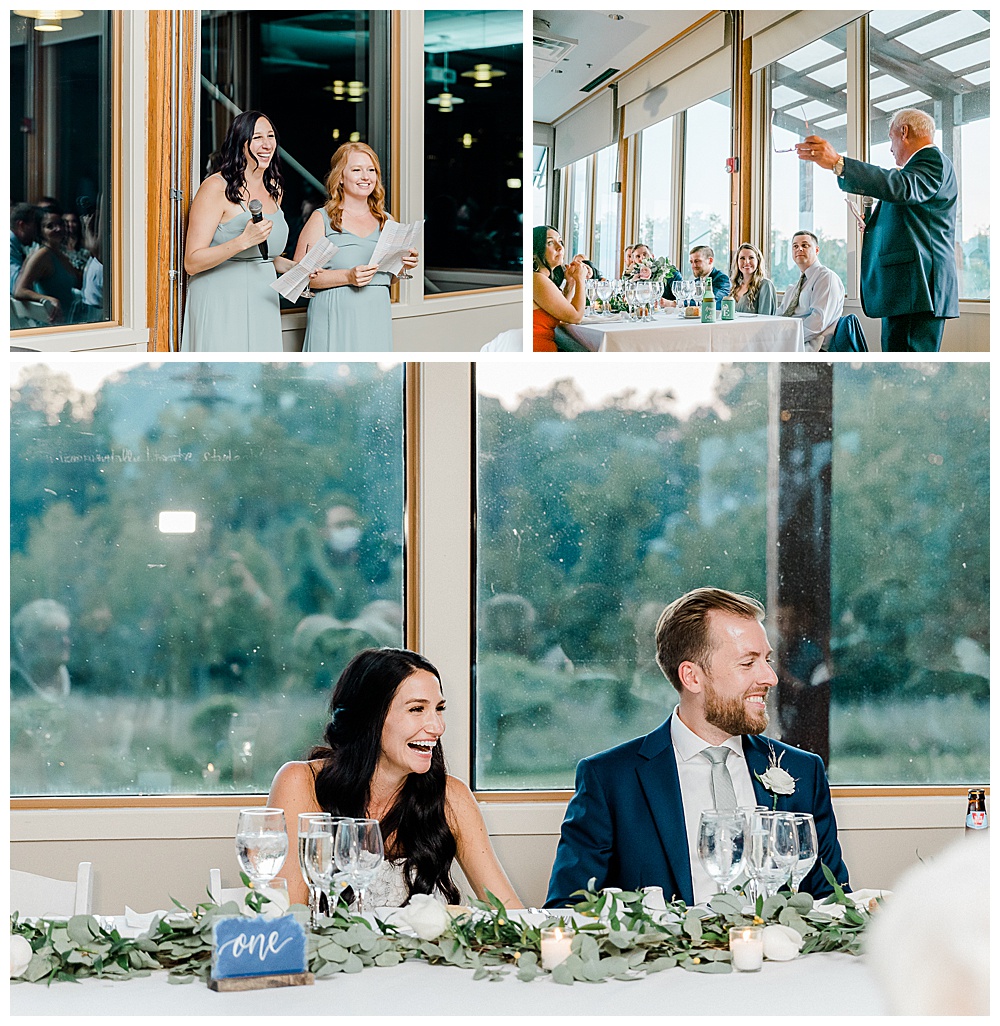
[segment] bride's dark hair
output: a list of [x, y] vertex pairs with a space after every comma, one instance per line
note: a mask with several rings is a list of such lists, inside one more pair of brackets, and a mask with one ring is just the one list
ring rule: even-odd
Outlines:
[[272, 120], [258, 110], [247, 110], [236, 116], [231, 124], [221, 148], [218, 170], [226, 183], [225, 195], [230, 202], [236, 204], [241, 203], [245, 182], [245, 173], [248, 162], [245, 147], [252, 140], [257, 121], [262, 118], [270, 124], [275, 136], [273, 155], [263, 175], [263, 183], [268, 194], [279, 204], [283, 188], [278, 136]]
[[[309, 758], [325, 760], [314, 781], [318, 805], [330, 814], [359, 818], [367, 816], [371, 784], [380, 755], [384, 722], [393, 699], [402, 681], [421, 669], [434, 675], [441, 682], [438, 670], [421, 655], [405, 649], [384, 648], [363, 650], [350, 661], [336, 682], [330, 704], [330, 721], [324, 733], [326, 744], [312, 749]], [[386, 858], [403, 859], [403, 875], [410, 895], [439, 890], [450, 903], [457, 903], [460, 895], [449, 873], [457, 846], [445, 816], [446, 767], [440, 741], [433, 749], [430, 767], [426, 773], [410, 773], [393, 805], [380, 822], [383, 837], [387, 842]]]

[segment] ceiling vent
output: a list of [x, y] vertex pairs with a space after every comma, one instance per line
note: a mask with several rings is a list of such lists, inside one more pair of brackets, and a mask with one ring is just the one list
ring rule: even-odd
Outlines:
[[533, 75], [535, 84], [554, 69], [578, 44], [578, 40], [557, 36], [549, 31], [550, 23], [542, 19], [535, 18], [533, 25]]

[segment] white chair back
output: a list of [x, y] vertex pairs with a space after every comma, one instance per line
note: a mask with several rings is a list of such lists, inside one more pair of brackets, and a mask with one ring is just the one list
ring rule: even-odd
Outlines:
[[242, 908], [247, 889], [242, 886], [229, 888], [222, 887], [221, 872], [218, 868], [212, 868], [209, 874], [209, 893], [213, 902], [220, 905], [228, 901], [236, 901]]
[[82, 861], [78, 866], [76, 881], [65, 881], [16, 870], [10, 870], [10, 912], [16, 911], [23, 917], [68, 916], [92, 913], [92, 863]]

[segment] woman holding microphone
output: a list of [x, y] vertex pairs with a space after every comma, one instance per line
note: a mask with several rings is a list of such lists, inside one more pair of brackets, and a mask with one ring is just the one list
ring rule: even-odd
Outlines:
[[[309, 303], [303, 352], [350, 351], [392, 351], [392, 328], [389, 289], [395, 278], [370, 262], [384, 225], [392, 219], [385, 209], [385, 196], [378, 157], [365, 143], [351, 142], [338, 147], [331, 160], [331, 167], [326, 183], [329, 198], [325, 205], [313, 212], [299, 236], [294, 261], [302, 260], [309, 248], [325, 237], [338, 248], [322, 269], [310, 275], [310, 287], [315, 293]], [[418, 263], [418, 253], [411, 249], [401, 260], [406, 271]]]
[[203, 182], [193, 200], [189, 217], [184, 266], [190, 277], [181, 348], [183, 352], [217, 351], [282, 352], [279, 295], [271, 286], [276, 272], [285, 273], [293, 264], [281, 256], [289, 231], [280, 207], [283, 186], [277, 136], [271, 121], [259, 111], [249, 110], [235, 117], [222, 146], [220, 169]]

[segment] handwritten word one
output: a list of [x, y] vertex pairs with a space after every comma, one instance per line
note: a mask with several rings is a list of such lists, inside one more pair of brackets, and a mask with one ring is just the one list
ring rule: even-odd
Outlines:
[[241, 933], [220, 945], [218, 949], [219, 955], [230, 947], [233, 958], [239, 958], [246, 952], [258, 957], [261, 962], [265, 961], [269, 955], [279, 953], [283, 947], [292, 941], [294, 937], [288, 937], [278, 944], [278, 939], [280, 935], [278, 931], [273, 931], [268, 934], [258, 933], [248, 938], [247, 934]]

